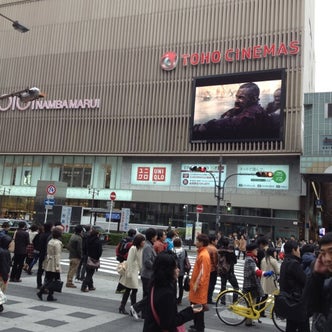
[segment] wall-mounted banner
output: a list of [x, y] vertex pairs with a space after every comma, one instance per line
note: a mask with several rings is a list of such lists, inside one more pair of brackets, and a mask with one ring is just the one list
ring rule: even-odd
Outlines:
[[171, 175], [171, 164], [132, 164], [131, 184], [148, 185], [170, 185]]
[[[182, 164], [181, 167], [181, 186], [188, 187], [214, 187], [216, 182], [218, 185], [219, 177], [219, 164], [197, 164], [197, 166], [201, 166], [206, 168], [206, 172], [194, 172], [189, 169], [194, 165]], [[226, 175], [226, 166], [223, 165], [221, 175], [221, 183], [223, 183], [225, 179]]]
[[[237, 188], [262, 189], [288, 190], [289, 186], [289, 165], [238, 165], [238, 173], [251, 173], [254, 175], [237, 175]], [[273, 178], [263, 177], [258, 177], [254, 174], [257, 172], [273, 172]]]

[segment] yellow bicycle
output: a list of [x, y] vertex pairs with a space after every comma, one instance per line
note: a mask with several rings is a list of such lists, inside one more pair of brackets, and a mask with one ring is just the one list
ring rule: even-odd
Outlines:
[[237, 326], [243, 323], [248, 318], [254, 320], [259, 320], [261, 313], [265, 310], [269, 309], [270, 313], [269, 315], [277, 329], [282, 332], [286, 332], [286, 319], [277, 316], [274, 310], [274, 294], [276, 294], [280, 291], [276, 291], [273, 295], [268, 295], [268, 298], [263, 301], [256, 303], [254, 303], [250, 293], [242, 293], [241, 291], [232, 289], [233, 290], [226, 290], [219, 293], [216, 300], [216, 312], [220, 320], [227, 325], [233, 326]]

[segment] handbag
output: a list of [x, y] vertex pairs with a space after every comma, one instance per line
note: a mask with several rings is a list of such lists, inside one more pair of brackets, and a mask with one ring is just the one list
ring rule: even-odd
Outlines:
[[[160, 320], [158, 315], [155, 309], [153, 300], [154, 288], [155, 287], [152, 287], [151, 292], [150, 301], [152, 313], [155, 320], [160, 327]], [[186, 329], [184, 324], [176, 327], [177, 332], [186, 332]], [[167, 330], [163, 330], [163, 332], [167, 332]]]
[[7, 302], [7, 298], [6, 296], [0, 288], [0, 305], [2, 305]]
[[94, 269], [98, 269], [100, 266], [100, 261], [99, 259], [95, 259], [89, 256], [88, 255], [86, 266], [89, 268]]
[[58, 280], [52, 280], [48, 282], [45, 286], [45, 288], [52, 291], [61, 293], [62, 292], [63, 282], [64, 281]]
[[191, 268], [191, 264], [187, 255], [187, 251], [186, 254], [184, 264], [184, 270], [186, 273], [190, 273], [189, 272]]
[[122, 276], [125, 275], [126, 271], [126, 261], [124, 261], [120, 263], [117, 266], [117, 271], [121, 277]]
[[183, 289], [188, 292], [189, 292], [190, 288], [190, 278], [188, 274], [187, 274], [184, 279]]
[[274, 311], [280, 318], [290, 319], [294, 321], [304, 321], [306, 317], [304, 304], [303, 300], [299, 294], [291, 294], [285, 291], [280, 291], [279, 295], [275, 295], [274, 306]]

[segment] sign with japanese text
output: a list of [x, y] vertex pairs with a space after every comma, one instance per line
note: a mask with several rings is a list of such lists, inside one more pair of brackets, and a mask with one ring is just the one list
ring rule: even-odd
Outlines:
[[[206, 172], [194, 172], [189, 169], [193, 165], [183, 164], [181, 167], [181, 186], [186, 187], [213, 187], [218, 184], [219, 178], [219, 164], [200, 164], [198, 165], [206, 168]], [[222, 165], [221, 176], [221, 185], [225, 181], [226, 175], [226, 165]]]
[[171, 164], [132, 164], [132, 168], [131, 181], [132, 184], [151, 185], [170, 185], [171, 177]]
[[[251, 173], [254, 175], [237, 175], [237, 188], [260, 189], [289, 190], [289, 165], [238, 165], [237, 173]], [[255, 172], [272, 172], [273, 174], [272, 178], [264, 177], [257, 177]]]

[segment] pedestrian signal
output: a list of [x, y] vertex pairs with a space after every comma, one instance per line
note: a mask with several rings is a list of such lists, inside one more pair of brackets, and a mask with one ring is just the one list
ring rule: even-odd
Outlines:
[[232, 209], [232, 205], [229, 201], [226, 205], [227, 212], [230, 212]]
[[207, 170], [207, 168], [202, 166], [191, 166], [190, 169], [192, 172], [206, 172]]
[[270, 178], [273, 177], [273, 172], [267, 171], [258, 171], [260, 172], [256, 172], [256, 176], [259, 177], [266, 177]]

